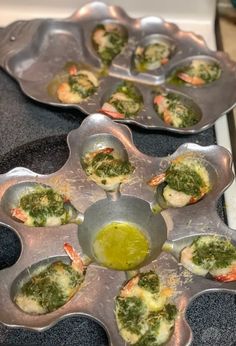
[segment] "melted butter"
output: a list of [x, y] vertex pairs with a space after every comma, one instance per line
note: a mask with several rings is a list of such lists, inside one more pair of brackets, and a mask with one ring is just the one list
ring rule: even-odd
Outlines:
[[129, 223], [113, 222], [109, 224], [104, 226], [96, 235], [93, 245], [93, 250], [96, 258], [99, 263], [107, 267], [118, 270], [131, 270], [135, 268], [144, 261], [147, 256], [149, 252], [149, 243], [147, 238], [144, 234], [136, 225]]

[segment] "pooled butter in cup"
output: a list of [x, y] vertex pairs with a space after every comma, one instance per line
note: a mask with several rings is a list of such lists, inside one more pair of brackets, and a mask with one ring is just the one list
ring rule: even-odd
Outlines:
[[149, 242], [147, 238], [143, 232], [134, 224], [123, 222], [112, 222], [112, 223], [105, 225], [102, 229], [97, 232], [95, 239], [93, 243], [93, 248], [94, 254], [98, 262], [106, 267], [118, 270], [131, 270], [135, 268], [143, 262], [147, 256], [149, 252]]

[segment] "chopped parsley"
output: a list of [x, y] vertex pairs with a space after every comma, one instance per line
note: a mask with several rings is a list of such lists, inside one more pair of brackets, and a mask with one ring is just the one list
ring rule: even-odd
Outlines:
[[209, 62], [198, 60], [193, 60], [191, 64], [186, 66], [181, 67], [175, 70], [172, 74], [168, 80], [170, 82], [176, 84], [188, 85], [189, 83], [183, 80], [178, 76], [180, 73], [184, 73], [191, 77], [196, 77], [201, 78], [204, 82], [206, 84], [210, 83], [218, 79], [220, 79], [219, 78], [221, 74], [221, 70], [220, 66], [216, 63]]
[[124, 161], [121, 159], [113, 158], [115, 157], [111, 154], [104, 153], [100, 152], [93, 157], [92, 160], [84, 160], [86, 173], [89, 175], [95, 174], [97, 176], [103, 178], [103, 183], [107, 184], [104, 178], [111, 177], [115, 177], [123, 175], [128, 175], [132, 173], [134, 169], [134, 168], [129, 161]]
[[156, 275], [156, 273], [152, 271], [145, 273], [141, 273], [140, 276], [139, 280], [138, 285], [153, 294], [158, 293], [160, 288], [160, 284], [158, 275]]
[[131, 333], [140, 334], [142, 329], [145, 322], [145, 316], [147, 312], [147, 309], [141, 298], [133, 296], [134, 297], [129, 297], [125, 298], [119, 297], [116, 300], [116, 309], [118, 318], [122, 326], [122, 328], [124, 328], [130, 331]]
[[[171, 125], [178, 128], [184, 128], [189, 127], [195, 125], [198, 121], [198, 116], [195, 110], [191, 107], [183, 102], [179, 96], [169, 93], [163, 95], [164, 98], [165, 96], [166, 110], [171, 118], [170, 121], [170, 125]], [[164, 117], [164, 112], [162, 108], [157, 104], [154, 104], [154, 107], [157, 113], [161, 116], [162, 120], [166, 121], [165, 120]]]
[[[128, 117], [132, 116], [139, 112], [143, 103], [143, 99], [141, 94], [137, 88], [133, 85], [133, 83], [125, 81], [117, 87], [116, 91], [112, 94], [110, 98], [107, 102], [115, 107], [118, 113], [122, 114]], [[121, 97], [122, 93], [125, 97]]]
[[157, 313], [153, 313], [149, 314], [147, 321], [148, 321], [148, 329], [146, 333], [139, 339], [137, 343], [134, 344], [137, 346], [158, 346], [162, 344], [159, 340], [159, 336], [161, 331], [161, 322], [166, 324], [168, 326], [170, 333], [173, 328], [175, 319], [177, 314], [177, 309], [175, 305], [171, 304], [167, 304], [162, 311], [161, 311]]
[[[122, 31], [120, 27], [113, 27], [112, 30], [107, 30], [107, 26], [102, 24], [98, 24], [100, 25], [97, 25], [93, 33], [92, 40], [95, 48], [104, 65], [108, 66], [109, 65], [110, 65], [115, 56], [117, 56], [121, 51], [127, 41], [128, 37]], [[106, 41], [106, 44], [100, 44], [94, 40], [94, 35], [96, 35], [96, 30], [102, 30], [104, 31], [103, 36], [103, 41], [107, 40]]]
[[173, 190], [184, 192], [185, 194], [197, 197], [201, 196], [201, 192], [204, 187], [205, 189], [205, 183], [201, 177], [195, 170], [190, 168], [188, 165], [182, 164], [178, 164], [172, 163], [171, 165], [166, 172], [166, 182]]
[[79, 73], [76, 75], [70, 75], [69, 78], [69, 83], [72, 92], [77, 93], [83, 98], [86, 98], [91, 95], [95, 92], [97, 88], [95, 86], [88, 77], [88, 76], [84, 74]]
[[214, 236], [205, 236], [196, 238], [190, 247], [193, 249], [193, 254], [192, 259], [194, 264], [201, 266], [206, 269], [210, 270], [220, 268], [225, 268], [229, 266], [232, 262], [232, 261], [236, 260], [236, 247], [228, 240], [224, 239]]
[[[70, 299], [71, 295], [75, 293], [75, 289], [82, 283], [83, 277], [68, 264], [59, 261], [51, 264], [44, 270], [37, 275], [33, 275], [30, 280], [23, 284], [18, 294], [22, 294], [36, 301], [45, 311], [45, 313], [53, 311], [66, 303]], [[62, 276], [67, 283], [63, 285], [61, 282]]]
[[67, 223], [69, 219], [69, 211], [66, 207], [63, 196], [59, 194], [52, 189], [47, 187], [37, 186], [33, 191], [23, 195], [20, 199], [19, 205], [22, 210], [28, 213], [33, 220], [33, 226], [45, 226], [47, 221], [47, 217], [59, 217], [61, 220], [61, 224]]

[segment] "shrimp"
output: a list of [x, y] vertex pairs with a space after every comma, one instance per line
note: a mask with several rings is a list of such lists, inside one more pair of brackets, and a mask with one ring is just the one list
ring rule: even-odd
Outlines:
[[65, 243], [64, 245], [64, 249], [72, 261], [72, 263], [71, 265], [74, 270], [82, 274], [84, 273], [85, 267], [85, 266], [81, 258], [81, 257], [69, 243]]
[[[105, 102], [102, 107], [101, 110], [101, 112], [105, 113], [106, 115], [110, 115], [112, 118], [117, 119], [121, 119], [125, 118], [125, 115], [121, 113], [117, 112], [117, 111], [116, 107], [112, 104], [108, 102]], [[116, 100], [121, 101], [127, 101], [131, 99], [124, 93], [122, 92], [116, 92], [112, 95], [111, 100], [112, 101]]]
[[11, 211], [11, 215], [17, 219], [23, 222], [24, 224], [27, 221], [28, 217], [27, 213], [25, 213], [23, 209], [19, 208], [12, 208]]
[[227, 282], [236, 281], [236, 261], [233, 261], [230, 266], [226, 267], [228, 268], [217, 269], [210, 271], [210, 274], [213, 276], [214, 280], [221, 282]]
[[192, 201], [192, 200], [197, 201], [197, 198], [193, 196], [187, 194], [181, 191], [176, 191], [178, 190], [173, 189], [168, 185], [164, 188], [163, 192], [163, 196], [169, 206], [176, 207], [182, 207], [195, 202]]
[[70, 76], [71, 75], [76, 75], [78, 73], [78, 69], [76, 65], [71, 65], [68, 70]]
[[130, 294], [133, 288], [138, 284], [139, 280], [139, 275], [134, 276], [131, 280], [130, 279], [127, 283], [122, 289], [120, 295], [122, 297], [128, 297]]
[[190, 76], [189, 74], [181, 72], [182, 73], [178, 73], [177, 75], [180, 79], [189, 84], [196, 86], [204, 85], [206, 82], [201, 78], [197, 76]]
[[166, 124], [171, 125], [173, 120], [170, 112], [167, 105], [167, 98], [165, 96], [161, 95], [156, 95], [154, 99], [154, 104], [158, 105], [158, 109], [159, 113], [163, 114], [163, 119]]
[[100, 110], [100, 112], [104, 113], [105, 115], [109, 115], [113, 118], [116, 119], [121, 119], [125, 118], [124, 114], [122, 114], [118, 112], [117, 111], [115, 107], [107, 102], [106, 101]]
[[93, 35], [93, 39], [95, 43], [99, 46], [104, 45], [104, 39], [106, 32], [104, 29], [100, 28], [96, 30], [95, 31]]
[[169, 61], [170, 60], [166, 57], [167, 58], [163, 58], [161, 61], [162, 66], [163, 65], [168, 63]]
[[165, 181], [166, 177], [166, 173], [162, 173], [160, 174], [155, 176], [148, 181], [148, 185], [153, 186], [151, 187], [157, 186]]
[[[210, 190], [210, 185], [208, 173], [205, 167], [198, 160], [188, 159], [183, 159], [183, 157], [178, 157], [172, 161], [168, 169], [163, 173], [161, 173], [151, 178], [148, 182], [148, 186], [154, 187], [159, 185], [166, 181], [166, 185], [163, 189], [162, 193], [162, 197], [166, 200], [167, 204], [172, 207], [182, 207], [191, 204], [195, 203], [204, 197], [206, 193]], [[187, 190], [183, 183], [184, 179], [189, 183]], [[200, 185], [198, 182], [198, 176], [200, 181]]]
[[85, 156], [85, 160], [86, 162], [91, 160], [97, 155], [101, 153], [105, 154], [109, 154], [113, 152], [114, 150], [114, 148], [107, 147], [107, 148], [100, 149], [95, 151], [86, 153]]
[[86, 70], [78, 70], [77, 65], [71, 65], [68, 70], [69, 76], [67, 81], [60, 84], [57, 89], [56, 93], [59, 100], [63, 103], [70, 103], [72, 104], [79, 103], [86, 98], [95, 92], [98, 85], [98, 80], [96, 76], [90, 71]]
[[217, 281], [224, 282], [236, 281], [236, 249], [234, 245], [228, 240], [214, 235], [209, 235], [207, 236], [200, 236], [192, 242], [192, 244], [184, 248], [181, 252], [180, 257], [180, 261], [184, 267], [191, 271], [192, 273], [203, 276], [210, 274], [211, 278]]
[[72, 103], [70, 104], [80, 103], [83, 99], [79, 93], [75, 93], [71, 91], [71, 87], [70, 87], [69, 83], [65, 82], [60, 84], [57, 90], [57, 96], [59, 100], [63, 103]]

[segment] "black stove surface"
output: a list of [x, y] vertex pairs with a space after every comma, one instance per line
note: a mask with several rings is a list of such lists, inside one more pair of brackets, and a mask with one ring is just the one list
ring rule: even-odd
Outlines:
[[[48, 174], [58, 170], [64, 163], [68, 156], [68, 150], [66, 142], [66, 134], [79, 126], [84, 117], [80, 112], [71, 109], [65, 110], [41, 105], [29, 99], [22, 94], [16, 82], [0, 69], [0, 173], [4, 173], [17, 166], [24, 166], [36, 172]], [[195, 299], [187, 311], [187, 317], [194, 334], [194, 340], [191, 346], [231, 346], [236, 345], [236, 312], [235, 295], [226, 292], [218, 293], [211, 292], [203, 295]], [[50, 329], [40, 333], [19, 329], [13, 329], [0, 325], [0, 345], [55, 345], [102, 346], [108, 344], [105, 332], [98, 324], [87, 318], [78, 316], [65, 319]], [[203, 145], [210, 145], [216, 143], [214, 128], [209, 129], [200, 134], [183, 136], [155, 131], [146, 131], [136, 127], [131, 127], [134, 141], [138, 149], [149, 155], [162, 157], [172, 153], [183, 143], [191, 142]], [[13, 231], [0, 226], [0, 270], [14, 263], [20, 254], [20, 243]], [[224, 204], [222, 198], [219, 202], [219, 213], [224, 219]]]

